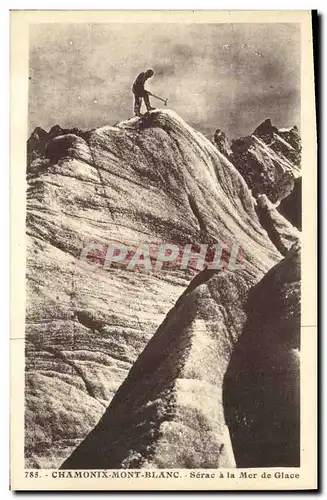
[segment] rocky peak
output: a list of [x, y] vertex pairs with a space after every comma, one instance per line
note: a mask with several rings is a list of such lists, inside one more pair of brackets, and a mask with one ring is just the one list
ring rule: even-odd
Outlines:
[[272, 124], [270, 119], [269, 118], [265, 120], [254, 130], [253, 135], [254, 135], [265, 140], [269, 140], [269, 138], [272, 138], [274, 133], [278, 133], [278, 129], [274, 126]]
[[58, 125], [55, 125], [50, 129], [49, 134], [52, 138], [53, 137], [64, 134], [63, 133], [63, 129], [57, 124]]
[[48, 145], [55, 137], [68, 134], [73, 134], [79, 137], [84, 137], [85, 132], [77, 128], [69, 129], [64, 129], [58, 125], [54, 125], [48, 133], [40, 127], [36, 127], [32, 133], [27, 141], [27, 164], [28, 170], [34, 159], [40, 158], [46, 158], [47, 156], [46, 149]]
[[216, 129], [212, 140], [213, 144], [215, 144], [219, 151], [227, 158], [229, 158], [232, 154], [232, 152], [229, 141], [226, 135], [222, 130], [218, 129]]
[[294, 149], [294, 150], [299, 152], [300, 154], [301, 148], [301, 139], [298, 128], [297, 126], [294, 126], [289, 129], [279, 129], [278, 132], [279, 136], [280, 136], [290, 144]]
[[40, 127], [36, 127], [33, 131], [29, 139], [29, 141], [33, 141], [32, 140], [36, 141], [40, 140], [46, 136], [47, 134], [47, 133], [44, 129]]
[[[278, 205], [285, 198], [291, 195], [295, 185], [294, 180], [301, 176], [301, 140], [297, 126], [278, 129], [267, 117], [254, 131], [250, 136], [234, 139], [230, 144], [224, 132], [217, 130], [212, 141], [220, 152], [233, 164], [245, 179], [255, 198], [260, 195], [265, 194], [274, 203]], [[299, 221], [301, 217], [301, 213], [295, 214], [299, 209], [299, 202], [293, 212], [288, 208], [287, 213], [292, 214], [292, 223], [296, 219], [298, 229], [300, 226]]]

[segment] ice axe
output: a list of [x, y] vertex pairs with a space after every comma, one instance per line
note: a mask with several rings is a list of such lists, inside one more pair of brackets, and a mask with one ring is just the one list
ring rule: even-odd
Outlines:
[[152, 92], [148, 92], [148, 94], [162, 101], [163, 103], [164, 101], [164, 105], [167, 106], [168, 97], [167, 99], [164, 99], [151, 93]]

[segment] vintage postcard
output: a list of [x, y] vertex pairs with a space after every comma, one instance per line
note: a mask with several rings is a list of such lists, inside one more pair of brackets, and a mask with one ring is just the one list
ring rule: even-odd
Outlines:
[[12, 490], [313, 490], [317, 488], [317, 446], [316, 187], [317, 170], [312, 21], [311, 11], [12, 11], [11, 16], [11, 484]]

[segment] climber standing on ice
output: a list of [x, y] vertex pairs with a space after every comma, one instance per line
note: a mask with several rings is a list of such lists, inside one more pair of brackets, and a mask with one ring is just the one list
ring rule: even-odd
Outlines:
[[150, 78], [154, 75], [154, 71], [151, 69], [149, 69], [145, 72], [143, 72], [138, 75], [133, 85], [132, 90], [134, 94], [134, 114], [137, 116], [142, 116], [140, 111], [142, 102], [143, 97], [148, 112], [156, 108], [150, 106], [149, 96], [152, 94], [144, 88], [145, 81]]

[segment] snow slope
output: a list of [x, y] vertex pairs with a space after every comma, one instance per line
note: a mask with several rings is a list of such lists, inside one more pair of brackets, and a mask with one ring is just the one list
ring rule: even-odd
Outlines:
[[[190, 375], [190, 365], [183, 365], [179, 404], [180, 412], [186, 420], [189, 411], [207, 412], [209, 437], [213, 425], [215, 437], [221, 443], [221, 429], [225, 429], [219, 406], [215, 417], [209, 415], [210, 390], [215, 390], [220, 399], [223, 372], [244, 320], [244, 314], [236, 307], [225, 316], [229, 294], [228, 280], [240, 280], [240, 291], [232, 292], [235, 301], [282, 258], [258, 220], [247, 185], [235, 167], [205, 138], [186, 124], [175, 112], [157, 109], [142, 119], [134, 118], [118, 124], [85, 132], [56, 130], [49, 134], [36, 132], [29, 144], [29, 151], [26, 231], [27, 237], [26, 372], [26, 467], [58, 467], [97, 424], [138, 357], [161, 324], [168, 321], [167, 312], [175, 307], [186, 307], [185, 328], [179, 325], [179, 311], [171, 313], [180, 343], [191, 339], [198, 368]], [[156, 248], [162, 243], [186, 244], [215, 243], [220, 241], [230, 245], [237, 243], [241, 248], [245, 266], [238, 278], [223, 272], [217, 273], [225, 283], [226, 297], [210, 297], [210, 287], [192, 292], [182, 299], [180, 306], [174, 305], [195, 277], [195, 270], [171, 266], [160, 270], [139, 268], [135, 273], [119, 266], [105, 270], [102, 264], [107, 244], [121, 242], [133, 248], [148, 242]], [[92, 242], [100, 248], [93, 261], [97, 268], [86, 268], [80, 258], [82, 252]], [[220, 354], [208, 361], [208, 374], [202, 373], [200, 361], [217, 348]], [[154, 383], [165, 389], [163, 364]], [[177, 354], [166, 352], [168, 365], [174, 365]], [[189, 401], [189, 386], [196, 402]], [[200, 394], [207, 394], [203, 405], [199, 399]], [[193, 429], [197, 441], [203, 438]], [[223, 463], [231, 463], [231, 458], [223, 458]], [[205, 463], [197, 458], [194, 463]]]

